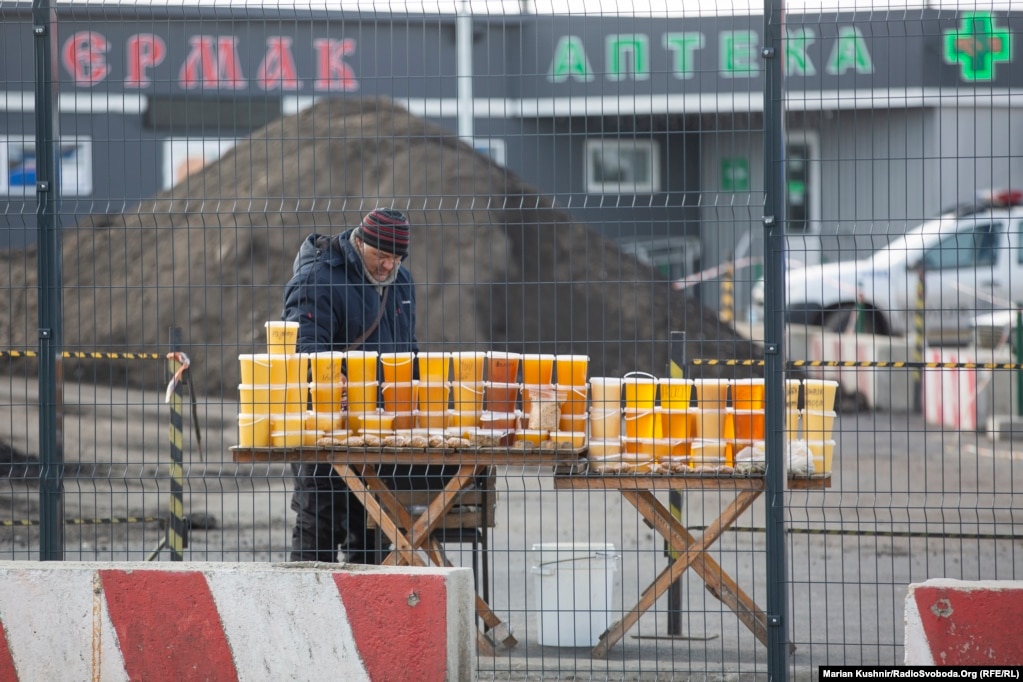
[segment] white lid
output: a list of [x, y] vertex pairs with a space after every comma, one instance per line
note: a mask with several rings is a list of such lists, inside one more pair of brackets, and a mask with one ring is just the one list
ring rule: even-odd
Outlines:
[[607, 561], [613, 561], [617, 559], [614, 545], [609, 543], [586, 543], [554, 542], [533, 544], [534, 560], [538, 566], [596, 559]]

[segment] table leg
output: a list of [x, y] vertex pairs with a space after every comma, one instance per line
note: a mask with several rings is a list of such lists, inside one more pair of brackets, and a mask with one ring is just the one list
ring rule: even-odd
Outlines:
[[[412, 549], [417, 549], [427, 544], [434, 530], [443, 523], [444, 518], [460, 494], [475, 480], [477, 468], [474, 464], [470, 466], [460, 466], [458, 471], [447, 484], [443, 490], [435, 496], [426, 510], [413, 520], [406, 510], [407, 519], [401, 520], [407, 531], [407, 540]], [[391, 554], [383, 562], [387, 563], [395, 553]]]
[[[701, 578], [710, 592], [723, 603], [734, 611], [739, 619], [747, 626], [760, 641], [766, 645], [767, 633], [766, 615], [710, 555], [704, 553], [692, 562], [692, 568]], [[644, 491], [644, 495], [637, 495], [635, 500], [630, 500], [658, 530], [676, 552], [682, 552], [697, 541], [659, 502], [651, 493]]]
[[474, 466], [460, 466], [455, 476], [449, 481], [444, 490], [433, 499], [428, 507], [415, 521], [410, 530], [410, 536], [416, 545], [421, 545], [415, 538], [429, 538], [432, 534], [443, 522], [446, 515], [450, 510], [459, 495], [475, 482], [481, 468]]
[[[676, 547], [680, 552], [680, 556], [659, 573], [654, 582], [645, 590], [636, 606], [620, 620], [611, 626], [601, 637], [600, 641], [591, 654], [595, 658], [604, 658], [611, 647], [623, 638], [625, 634], [656, 601], [713, 542], [747, 509], [759, 495], [761, 491], [741, 491], [736, 498], [707, 529], [699, 540], [687, 547]], [[644, 494], [648, 503], [651, 499], [655, 505], [663, 507], [650, 491], [626, 490], [622, 489], [622, 493], [642, 514], [647, 507], [638, 503]]]
[[[485, 631], [495, 644], [499, 643], [508, 648], [512, 648], [519, 643], [506, 625], [483, 598], [477, 593], [475, 597], [476, 611], [483, 621], [485, 626]], [[430, 550], [431, 556], [437, 565], [452, 566], [451, 562], [446, 558], [438, 541], [430, 539]]]
[[[427, 565], [416, 550], [423, 548], [434, 565], [452, 567], [432, 534], [441, 523], [456, 499], [477, 477], [479, 467], [473, 465], [461, 466], [456, 474], [433, 500], [425, 511], [416, 518], [395, 498], [392, 491], [378, 478], [372, 465], [358, 465], [336, 464], [334, 468], [361, 502], [377, 524], [392, 541], [396, 549], [383, 561], [411, 565]], [[477, 638], [482, 653], [496, 655], [494, 643], [499, 642], [509, 649], [518, 643], [507, 626], [477, 593], [474, 604], [487, 629]], [[407, 535], [402, 533], [401, 528], [409, 529]]]
[[403, 565], [426, 565], [416, 552], [415, 548], [401, 531], [400, 527], [408, 528], [412, 523], [411, 515], [407, 510], [393, 495], [389, 488], [380, 481], [372, 465], [359, 465], [357, 470], [354, 465], [335, 464], [334, 469], [360, 501], [381, 530], [394, 544], [396, 549], [388, 558], [395, 556], [400, 558]]

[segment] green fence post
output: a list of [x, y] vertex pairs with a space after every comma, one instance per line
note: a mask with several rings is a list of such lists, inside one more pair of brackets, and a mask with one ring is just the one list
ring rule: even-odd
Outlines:
[[[1023, 304], [1017, 304], [1015, 321], [1014, 344], [1015, 363], [1023, 362]], [[1023, 416], [1023, 370], [1017, 368], [1015, 371], [1016, 379], [1016, 416]]]

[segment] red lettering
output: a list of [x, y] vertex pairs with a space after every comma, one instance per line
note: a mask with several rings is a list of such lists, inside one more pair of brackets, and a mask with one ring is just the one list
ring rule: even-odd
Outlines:
[[76, 85], [91, 87], [102, 81], [109, 74], [110, 70], [106, 60], [105, 54], [109, 49], [109, 44], [106, 38], [97, 32], [91, 31], [81, 31], [72, 35], [64, 44], [62, 51], [63, 65], [71, 75]]
[[237, 49], [237, 38], [233, 36], [223, 36], [217, 37], [204, 35], [190, 37], [191, 49], [184, 62], [179, 73], [179, 83], [185, 89], [194, 89], [200, 86], [204, 88], [218, 88], [241, 89], [245, 88], [246, 82], [241, 70]]
[[353, 69], [342, 58], [354, 54], [356, 44], [354, 39], [318, 39], [313, 42], [317, 57], [317, 77], [314, 84], [314, 89], [318, 91], [353, 91], [358, 89], [359, 85]]
[[161, 64], [166, 56], [166, 46], [162, 38], [154, 34], [143, 33], [130, 36], [127, 42], [127, 75], [125, 81], [125, 87], [132, 88], [141, 88], [151, 85], [152, 81], [149, 77], [148, 70]]
[[282, 36], [273, 36], [267, 39], [267, 52], [258, 70], [257, 77], [257, 84], [264, 90], [279, 90], [294, 91], [301, 87], [291, 48], [292, 38]]

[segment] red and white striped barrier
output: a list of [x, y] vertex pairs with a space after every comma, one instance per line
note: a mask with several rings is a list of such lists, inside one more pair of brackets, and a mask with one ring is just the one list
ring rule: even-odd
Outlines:
[[973, 582], [945, 579], [935, 579], [910, 585], [905, 604], [905, 665], [1020, 665], [1023, 661], [1023, 581], [981, 581]]
[[285, 679], [365, 681], [424, 680], [469, 680], [474, 676], [476, 635], [473, 585], [471, 569], [350, 567], [309, 564], [132, 563], [0, 562], [0, 681], [58, 680], [281, 680]]
[[[979, 429], [978, 416], [978, 370], [954, 368], [924, 369], [922, 378], [923, 386], [922, 402], [925, 421], [929, 424], [966, 431], [975, 431]], [[925, 363], [965, 363], [976, 362], [976, 356], [964, 354], [956, 350], [927, 348], [925, 352]]]
[[[872, 362], [878, 360], [873, 336], [848, 333], [833, 333], [825, 332], [810, 339], [807, 359], [813, 361], [840, 362]], [[842, 395], [860, 395], [866, 407], [873, 409], [876, 404], [877, 387], [876, 382], [877, 377], [875, 369], [858, 367], [815, 367], [810, 370], [811, 374], [822, 379], [838, 381]]]

